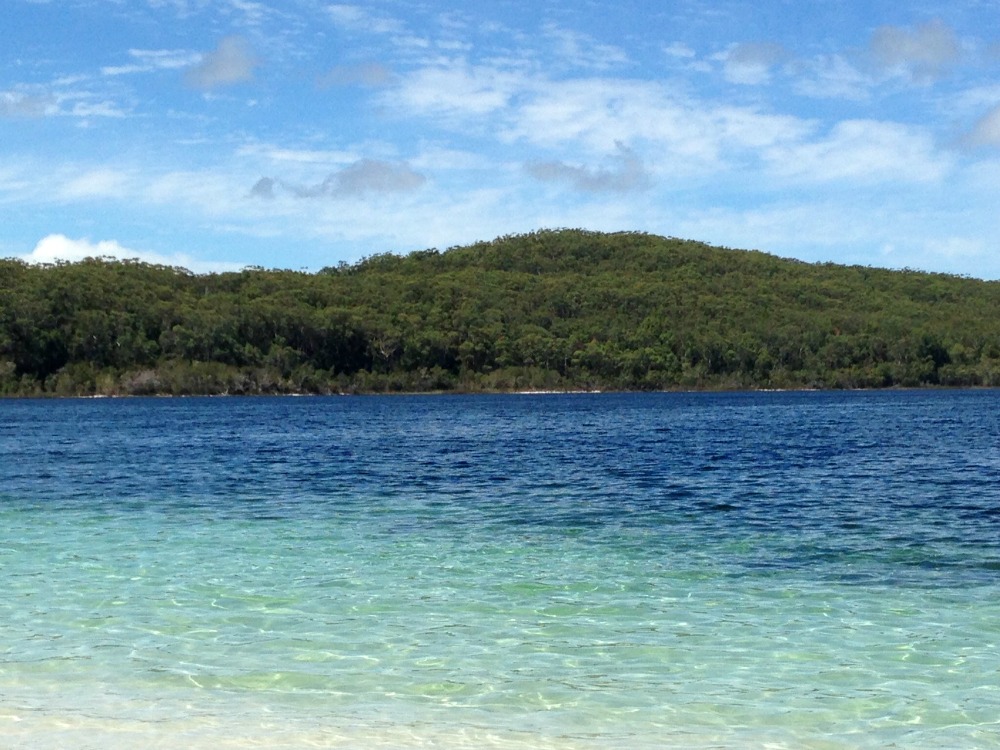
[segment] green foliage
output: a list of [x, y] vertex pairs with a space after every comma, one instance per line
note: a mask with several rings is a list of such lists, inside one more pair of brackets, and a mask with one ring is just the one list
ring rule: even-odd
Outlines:
[[104, 259], [33, 267], [16, 260], [0, 260], [0, 395], [129, 395], [209, 393], [368, 392], [462, 390], [862, 387], [1000, 385], [1000, 284], [967, 278], [783, 260], [773, 256], [636, 233], [605, 234], [562, 229], [509, 237], [444, 251], [426, 250], [405, 256], [382, 254], [312, 274], [249, 268], [241, 272], [198, 276], [181, 269]]

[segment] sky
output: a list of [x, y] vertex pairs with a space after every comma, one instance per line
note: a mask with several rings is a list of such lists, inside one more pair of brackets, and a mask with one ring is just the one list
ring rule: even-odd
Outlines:
[[1000, 280], [1000, 3], [995, 0], [757, 0], [646, 0], [497, 0], [480, 3], [433, 0], [0, 0], [0, 255], [41, 263], [95, 256], [132, 257], [205, 273], [253, 266], [315, 270], [375, 254], [448, 247], [546, 228], [640, 231], [805, 260], [932, 271]]

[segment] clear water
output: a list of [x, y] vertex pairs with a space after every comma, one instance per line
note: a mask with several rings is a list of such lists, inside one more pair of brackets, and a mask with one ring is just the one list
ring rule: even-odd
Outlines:
[[1000, 391], [968, 392], [808, 393], [30, 401], [0, 402], [0, 746], [7, 748], [307, 748], [883, 748], [1000, 747]]

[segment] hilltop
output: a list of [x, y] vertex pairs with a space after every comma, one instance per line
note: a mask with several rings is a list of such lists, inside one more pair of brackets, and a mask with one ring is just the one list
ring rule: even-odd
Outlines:
[[600, 233], [560, 229], [506, 237], [448, 250], [379, 255], [312, 273], [252, 268], [236, 273], [196, 275], [177, 268], [105, 259], [33, 267], [17, 260], [0, 260], [0, 393], [8, 395], [94, 395], [548, 389], [855, 388], [1000, 385], [1000, 283], [937, 274], [798, 262], [762, 253], [638, 233]]

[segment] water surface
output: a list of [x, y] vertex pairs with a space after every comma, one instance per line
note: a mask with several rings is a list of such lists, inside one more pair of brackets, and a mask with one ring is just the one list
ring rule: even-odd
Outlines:
[[17, 748], [158, 747], [715, 748], [1000, 747], [1000, 392], [934, 392], [591, 395], [18, 401], [0, 405], [0, 746]]

